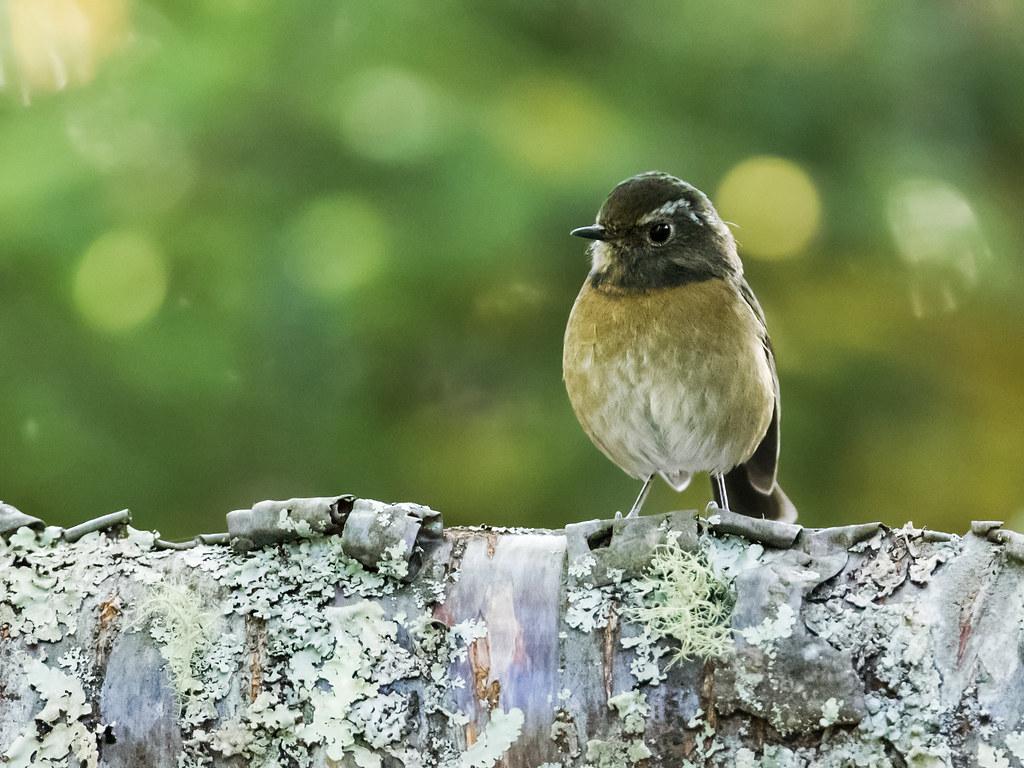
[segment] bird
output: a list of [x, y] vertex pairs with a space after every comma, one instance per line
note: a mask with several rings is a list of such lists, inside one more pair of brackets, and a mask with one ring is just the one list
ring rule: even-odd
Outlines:
[[563, 345], [563, 377], [570, 403], [583, 430], [602, 453], [626, 473], [642, 482], [642, 489], [626, 517], [637, 518], [657, 475], [677, 491], [685, 490], [695, 472], [709, 473], [715, 506], [750, 516], [792, 522], [797, 511], [777, 481], [780, 442], [780, 394], [774, 355], [763, 310], [745, 278], [734, 237], [706, 195], [696, 187], [668, 173], [652, 171], [630, 177], [614, 187], [602, 205], [593, 224], [573, 229], [570, 234], [593, 241], [588, 248], [591, 267], [569, 315]]

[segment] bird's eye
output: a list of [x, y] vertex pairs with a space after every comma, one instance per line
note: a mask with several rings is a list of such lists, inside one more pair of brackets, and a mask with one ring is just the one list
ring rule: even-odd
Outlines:
[[666, 222], [656, 222], [649, 227], [647, 234], [649, 241], [655, 245], [663, 245], [670, 239], [673, 233], [673, 229], [672, 225]]

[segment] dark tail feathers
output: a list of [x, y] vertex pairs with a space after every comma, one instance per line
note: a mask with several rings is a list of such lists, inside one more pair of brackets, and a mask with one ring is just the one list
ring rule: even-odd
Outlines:
[[[790, 523], [796, 522], [798, 511], [777, 482], [767, 494], [755, 487], [749, 479], [745, 465], [741, 464], [725, 475], [725, 483], [729, 506], [732, 511], [750, 516]], [[721, 506], [724, 506], [716, 484], [713, 479], [711, 483], [716, 503]]]

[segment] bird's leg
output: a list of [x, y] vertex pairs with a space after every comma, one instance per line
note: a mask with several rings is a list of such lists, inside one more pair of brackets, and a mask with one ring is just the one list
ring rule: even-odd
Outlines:
[[639, 516], [640, 509], [643, 505], [650, 490], [654, 475], [649, 475], [645, 481], [637, 498], [626, 517], [629, 518], [634, 518]]
[[729, 508], [728, 497], [725, 484], [724, 475], [714, 473], [713, 478], [717, 488], [722, 510], [728, 510]]

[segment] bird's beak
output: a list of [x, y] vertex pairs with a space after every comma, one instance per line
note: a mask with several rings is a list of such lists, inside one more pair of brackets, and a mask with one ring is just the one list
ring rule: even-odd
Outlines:
[[607, 232], [602, 225], [594, 225], [577, 228], [571, 231], [569, 235], [594, 240], [607, 240]]

